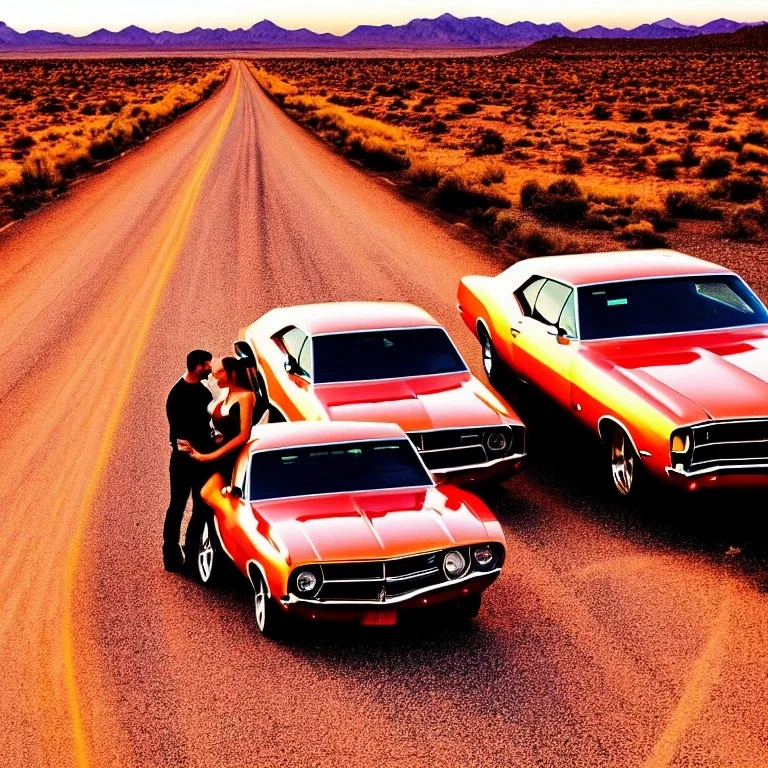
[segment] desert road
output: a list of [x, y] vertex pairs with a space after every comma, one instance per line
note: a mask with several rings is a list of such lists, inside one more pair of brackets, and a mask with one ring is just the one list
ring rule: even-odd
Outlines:
[[[160, 540], [167, 495], [168, 444], [163, 403], [189, 349], [201, 346], [226, 354], [240, 327], [276, 305], [327, 300], [408, 300], [423, 306], [445, 324], [476, 371], [480, 352], [455, 311], [455, 290], [461, 274], [499, 270], [489, 257], [451, 234], [450, 228], [407, 204], [380, 180], [364, 175], [289, 120], [260, 90], [244, 64], [235, 62], [226, 84], [209, 101], [41, 211], [0, 234], [0, 666], [0, 762], [16, 767], [309, 766], [522, 766], [573, 767], [768, 766], [768, 594], [762, 555], [755, 553], [751, 500], [663, 500], [646, 507], [627, 507], [613, 501], [581, 439], [556, 419], [538, 425], [528, 470], [488, 497], [509, 539], [507, 565], [472, 629], [428, 626], [382, 631], [302, 632], [290, 642], [267, 642], [256, 631], [248, 590], [210, 590], [161, 568]], [[733, 544], [742, 554], [723, 554]]]

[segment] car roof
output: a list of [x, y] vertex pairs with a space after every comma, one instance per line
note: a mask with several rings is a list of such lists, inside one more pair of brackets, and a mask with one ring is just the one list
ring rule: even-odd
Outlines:
[[641, 251], [625, 251], [530, 258], [516, 264], [501, 275], [519, 278], [521, 271], [527, 275], [539, 275], [561, 280], [575, 286], [636, 279], [709, 274], [731, 274], [730, 270], [716, 264], [672, 250], [661, 249]]
[[341, 302], [300, 305], [275, 309], [269, 313], [280, 327], [295, 325], [310, 335], [327, 333], [407, 327], [439, 326], [438, 322], [424, 310], [412, 304], [395, 302]]
[[392, 423], [327, 421], [298, 421], [258, 425], [253, 427], [249, 444], [249, 451], [287, 448], [308, 445], [362, 441], [368, 440], [406, 438], [405, 432], [397, 425]]

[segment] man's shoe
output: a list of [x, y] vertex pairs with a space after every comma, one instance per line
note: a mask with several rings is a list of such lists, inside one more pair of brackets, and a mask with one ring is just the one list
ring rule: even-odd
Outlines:
[[177, 548], [175, 552], [171, 551], [163, 550], [163, 559], [164, 567], [167, 572], [180, 573], [184, 571], [184, 561], [181, 548]]

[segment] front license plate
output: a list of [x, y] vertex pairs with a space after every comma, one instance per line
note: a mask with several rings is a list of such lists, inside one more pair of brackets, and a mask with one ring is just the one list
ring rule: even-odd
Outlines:
[[370, 611], [365, 614], [362, 619], [362, 625], [367, 626], [393, 626], [397, 624], [397, 610], [381, 610], [379, 611]]

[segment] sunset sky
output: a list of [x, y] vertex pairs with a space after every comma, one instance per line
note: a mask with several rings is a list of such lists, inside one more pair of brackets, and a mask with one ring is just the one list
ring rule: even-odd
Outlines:
[[734, 0], [726, 4], [712, 0], [640, 0], [634, 2], [607, 0], [521, 0], [512, 4], [507, 0], [423, 0], [417, 5], [411, 0], [374, 0], [352, 3], [347, 0], [286, 0], [261, 2], [250, 0], [135, 0], [120, 3], [101, 0], [35, 0], [28, 2], [0, 0], [0, 19], [19, 31], [36, 28], [82, 34], [103, 26], [115, 31], [132, 23], [157, 32], [166, 29], [181, 31], [197, 26], [248, 27], [265, 17], [286, 28], [306, 27], [319, 32], [343, 33], [360, 24], [404, 23], [415, 16], [434, 17], [447, 11], [459, 17], [487, 16], [504, 23], [528, 19], [538, 23], [560, 21], [574, 30], [599, 23], [609, 26], [629, 27], [670, 16], [683, 23], [699, 24], [722, 16], [739, 21], [754, 21], [768, 19], [768, 2], [764, 0]]

